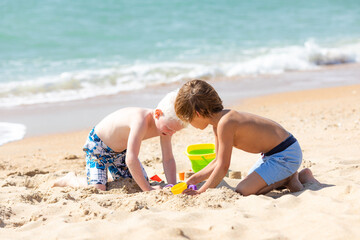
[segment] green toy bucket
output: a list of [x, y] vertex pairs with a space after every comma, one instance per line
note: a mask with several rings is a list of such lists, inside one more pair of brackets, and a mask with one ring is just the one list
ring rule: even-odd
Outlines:
[[186, 154], [190, 160], [191, 161], [192, 169], [195, 173], [199, 171], [209, 164], [212, 160], [214, 160], [216, 156], [215, 149], [215, 145], [213, 144], [195, 144], [193, 145], [189, 145], [187, 148]]

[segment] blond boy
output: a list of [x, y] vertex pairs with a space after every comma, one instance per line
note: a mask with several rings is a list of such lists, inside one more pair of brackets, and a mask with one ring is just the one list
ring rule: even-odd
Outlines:
[[155, 190], [155, 188], [150, 185], [147, 179], [147, 175], [138, 158], [142, 141], [150, 138], [159, 136], [161, 146], [164, 172], [168, 183], [172, 184], [176, 184], [176, 166], [172, 150], [171, 138], [174, 133], [182, 129], [184, 125], [176, 115], [174, 109], [174, 103], [176, 96], [177, 90], [168, 94], [161, 100], [156, 109], [152, 109], [131, 107], [120, 109], [108, 115], [95, 126], [91, 131], [84, 146], [84, 150], [86, 154], [86, 169], [87, 177], [86, 181], [78, 179], [72, 172], [55, 183], [54, 186], [81, 186], [92, 185], [101, 190], [106, 190], [107, 176], [108, 169], [114, 180], [121, 178], [133, 178], [143, 191]]

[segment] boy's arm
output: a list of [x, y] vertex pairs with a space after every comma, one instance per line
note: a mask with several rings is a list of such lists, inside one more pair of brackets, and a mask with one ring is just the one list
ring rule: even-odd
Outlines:
[[205, 180], [210, 176], [214, 169], [215, 168], [217, 159], [215, 159], [212, 161], [205, 167], [201, 170], [190, 177], [186, 182], [189, 185], [193, 184], [194, 185], [195, 185]]
[[160, 135], [160, 141], [162, 153], [162, 159], [164, 171], [167, 181], [170, 184], [176, 184], [176, 165], [172, 150], [171, 138], [172, 137], [168, 135], [164, 136]]
[[234, 130], [232, 124], [228, 122], [224, 124], [220, 127], [219, 126], [217, 130], [218, 138], [217, 136], [218, 144], [216, 162], [216, 164], [214, 164], [214, 168], [210, 176], [204, 185], [199, 189], [199, 193], [205, 192], [209, 188], [214, 188], [219, 185], [222, 180], [225, 176], [229, 168], [230, 164], [233, 145]]
[[148, 191], [153, 190], [149, 183], [145, 178], [143, 174], [138, 156], [140, 151], [140, 148], [143, 137], [146, 133], [147, 127], [146, 121], [140, 121], [131, 125], [128, 139], [127, 148], [126, 159], [126, 163], [133, 178], [140, 188], [144, 191]]
[[[217, 157], [212, 161], [204, 168], [190, 177], [186, 182], [188, 185], [193, 184], [197, 184], [205, 180], [210, 176], [214, 169], [216, 165], [217, 159]], [[218, 151], [217, 153], [218, 147], [218, 143], [217, 130], [214, 126], [213, 129], [213, 130], [215, 138], [215, 148], [216, 156], [218, 156]]]

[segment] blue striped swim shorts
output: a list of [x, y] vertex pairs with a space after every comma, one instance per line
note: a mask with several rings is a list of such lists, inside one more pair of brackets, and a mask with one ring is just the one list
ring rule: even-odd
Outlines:
[[[90, 133], [84, 146], [83, 149], [86, 154], [86, 167], [87, 183], [90, 185], [97, 184], [101, 184], [106, 185], [107, 181], [107, 171], [108, 169], [114, 181], [121, 178], [132, 178], [131, 174], [125, 162], [126, 158], [126, 149], [120, 153], [114, 151], [109, 147], [98, 137], [93, 127]], [[140, 162], [143, 173], [147, 180], [147, 175], [143, 167]]]

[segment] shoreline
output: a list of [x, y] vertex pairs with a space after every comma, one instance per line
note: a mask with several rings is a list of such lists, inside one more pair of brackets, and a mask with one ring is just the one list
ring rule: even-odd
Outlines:
[[[55, 133], [62, 133], [69, 132], [91, 128], [99, 121], [108, 114], [120, 108], [127, 106], [137, 106], [141, 107], [154, 108], [162, 97], [168, 92], [182, 85], [183, 83], [164, 85], [146, 89], [118, 94], [118, 95], [99, 97], [83, 100], [50, 104], [46, 104], [23, 106], [11, 108], [0, 108], [1, 122], [18, 123], [25, 125], [27, 129], [25, 137], [45, 135]], [[209, 81], [217, 90], [222, 97], [225, 106], [232, 106], [248, 98], [278, 93], [345, 85], [349, 85], [360, 83], [360, 64], [354, 63], [335, 66], [330, 66], [315, 70], [305, 71], [286, 72], [279, 75], [266, 75], [262, 76], [231, 79], [216, 79]]]

